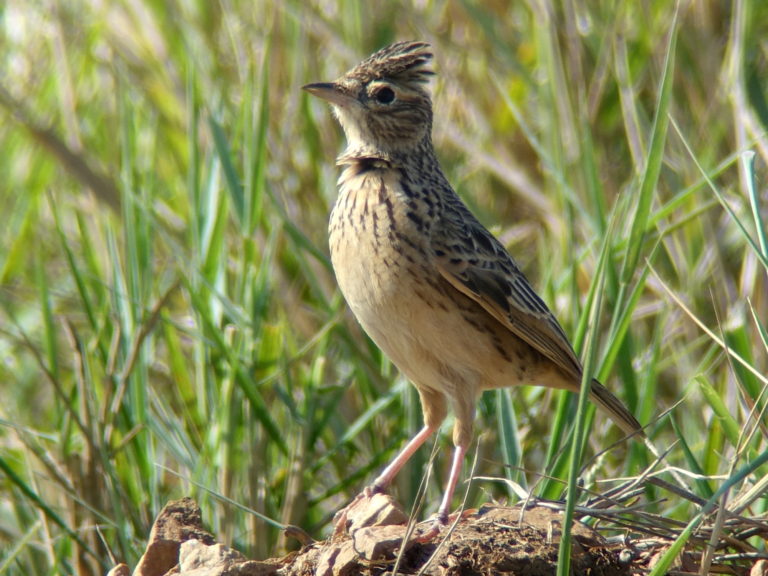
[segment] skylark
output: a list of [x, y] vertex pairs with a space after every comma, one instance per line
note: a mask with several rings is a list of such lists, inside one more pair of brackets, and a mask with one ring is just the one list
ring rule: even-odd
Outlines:
[[[309, 84], [303, 89], [329, 102], [346, 135], [348, 146], [337, 162], [344, 167], [339, 182], [340, 192], [330, 219], [330, 248], [333, 266], [342, 293], [363, 329], [419, 391], [424, 417], [424, 427], [374, 481], [369, 491], [383, 491], [410, 457], [442, 423], [449, 403], [455, 415], [453, 462], [436, 521], [438, 526], [446, 524], [452, 497], [473, 432], [476, 402], [483, 390], [520, 385], [537, 385], [579, 392], [583, 368], [563, 330], [501, 243], [477, 221], [449, 184], [436, 157], [431, 138], [433, 111], [426, 83], [432, 75], [430, 46], [423, 42], [398, 42], [378, 51], [334, 82]], [[593, 379], [589, 396], [625, 433], [643, 435], [639, 422], [608, 389]]]

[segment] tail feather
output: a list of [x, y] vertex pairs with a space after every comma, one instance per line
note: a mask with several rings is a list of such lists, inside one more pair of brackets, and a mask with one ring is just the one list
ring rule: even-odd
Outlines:
[[642, 426], [617, 397], [598, 381], [593, 379], [592, 381], [590, 397], [593, 402], [601, 409], [628, 435], [643, 437], [645, 436]]
[[[607, 413], [614, 422], [629, 436], [637, 436], [658, 461], [662, 461], [665, 455], [660, 452], [645, 434], [641, 425], [616, 396], [596, 380], [593, 379], [591, 387], [590, 398], [597, 406]], [[674, 468], [668, 468], [671, 474], [683, 489], [690, 491], [690, 487], [680, 473]]]

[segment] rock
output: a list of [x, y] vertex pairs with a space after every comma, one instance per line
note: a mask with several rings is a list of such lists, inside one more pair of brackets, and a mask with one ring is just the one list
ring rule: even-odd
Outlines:
[[[277, 562], [266, 561], [262, 562], [248, 560], [239, 552], [222, 544], [216, 543], [212, 535], [202, 528], [201, 510], [194, 500], [186, 497], [166, 505], [157, 517], [151, 531], [147, 547], [132, 576], [274, 576], [281, 564]], [[125, 564], [120, 564], [111, 570], [107, 576], [127, 576], [131, 573]]]
[[[395, 557], [401, 547], [406, 530], [406, 526], [396, 525], [384, 525], [386, 526], [365, 527], [354, 532], [352, 536], [355, 550], [360, 557], [367, 561], [374, 561], [384, 559], [390, 559]], [[409, 543], [411, 545], [415, 542], [412, 538]]]
[[[555, 574], [562, 531], [562, 513], [545, 506], [514, 507], [484, 506], [479, 510], [469, 510], [433, 538], [419, 538], [420, 530], [432, 525], [429, 521], [417, 525], [401, 553], [407, 529], [407, 517], [393, 499], [384, 494], [365, 495], [358, 498], [343, 511], [333, 536], [318, 543], [305, 536], [306, 546], [281, 559], [258, 561], [248, 560], [237, 550], [214, 542], [213, 537], [201, 528], [199, 507], [189, 499], [169, 503], [155, 522], [147, 550], [133, 576], [278, 576], [354, 576], [365, 573], [385, 573], [396, 567], [401, 574], [423, 573], [427, 576], [465, 576], [469, 574], [524, 574], [528, 576]], [[623, 540], [608, 544], [597, 531], [576, 521], [572, 529], [573, 544], [571, 550], [573, 573], [594, 576], [626, 576], [635, 563], [646, 565], [656, 547], [646, 547], [645, 556], [640, 555], [641, 549]], [[108, 576], [128, 576], [127, 568], [123, 565], [114, 568]], [[765, 576], [759, 569], [752, 576]]]
[[239, 552], [222, 544], [207, 545], [197, 540], [189, 540], [181, 544], [179, 556], [179, 576], [270, 576], [275, 574], [280, 565], [275, 563], [254, 561], [248, 560]]
[[212, 535], [203, 529], [200, 509], [196, 502], [190, 498], [183, 498], [176, 501], [169, 502], [161, 511], [153, 525], [146, 550], [133, 573], [133, 576], [164, 576], [178, 564], [180, 547], [182, 542], [193, 539], [210, 544], [215, 543]]
[[197, 574], [197, 571], [205, 570], [205, 574], [218, 574], [238, 563], [243, 563], [246, 559], [237, 551], [222, 544], [207, 545], [200, 541], [194, 539], [182, 542], [179, 554], [178, 561], [181, 574]]
[[354, 545], [352, 541], [348, 540], [339, 545], [325, 548], [316, 558], [316, 568], [314, 572], [317, 576], [351, 576], [356, 574], [360, 574], [361, 570], [358, 555], [354, 549]]
[[374, 526], [405, 525], [408, 521], [408, 517], [392, 497], [381, 492], [371, 495], [362, 494], [347, 507], [342, 512], [337, 523], [337, 529], [340, 525], [349, 535], [362, 528]]
[[768, 561], [764, 559], [759, 560], [755, 563], [750, 571], [750, 576], [764, 576], [768, 575]]
[[107, 576], [130, 576], [131, 573], [129, 568], [125, 563], [121, 563], [112, 568], [107, 574]]

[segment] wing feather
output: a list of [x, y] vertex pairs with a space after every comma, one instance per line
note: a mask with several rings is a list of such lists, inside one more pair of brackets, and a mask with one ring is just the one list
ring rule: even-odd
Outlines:
[[581, 365], [559, 323], [546, 305], [536, 293], [505, 248], [483, 227], [457, 198], [457, 202], [448, 206], [438, 226], [433, 229], [432, 244], [439, 272], [452, 286], [481, 305], [488, 313], [515, 334], [551, 360], [565, 372], [573, 376], [576, 381], [581, 377]]
[[[441, 219], [432, 232], [432, 246], [439, 272], [452, 286], [481, 305], [489, 314], [516, 335], [544, 355], [574, 379], [574, 385], [578, 386], [582, 373], [582, 366], [561, 326], [546, 305], [536, 293], [505, 248], [474, 217], [458, 198], [454, 197], [445, 208]], [[590, 397], [601, 408], [629, 435], [643, 435], [642, 427], [637, 420], [618, 399], [594, 378], [591, 384]]]

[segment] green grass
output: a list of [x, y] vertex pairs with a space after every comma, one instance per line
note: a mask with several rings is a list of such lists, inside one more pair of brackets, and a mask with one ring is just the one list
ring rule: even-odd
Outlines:
[[[676, 13], [674, 2], [470, 2], [383, 3], [363, 10], [358, 2], [60, 2], [10, 0], [0, 7], [0, 197], [4, 218], [0, 244], [0, 574], [102, 573], [116, 560], [136, 564], [154, 516], [168, 500], [189, 494], [202, 504], [205, 522], [218, 538], [262, 559], [287, 546], [275, 524], [298, 524], [317, 537], [327, 533], [329, 518], [377, 473], [421, 423], [418, 396], [358, 328], [337, 291], [327, 255], [326, 227], [338, 173], [333, 161], [344, 140], [327, 107], [299, 90], [307, 82], [333, 79], [372, 51], [395, 39], [428, 39], [435, 48], [435, 143], [450, 179], [478, 217], [502, 239], [561, 321], [594, 372], [633, 409], [659, 448], [673, 447], [664, 464], [697, 474], [690, 489], [705, 502], [728, 493], [744, 516], [767, 512], [766, 495], [747, 491], [767, 475], [768, 267], [766, 168], [768, 157], [768, 6], [756, 0], [719, 3], [696, 2]], [[578, 398], [542, 389], [521, 388], [485, 394], [478, 411], [478, 476], [506, 477], [542, 497], [564, 499], [569, 471], [578, 473], [586, 488], [602, 491], [612, 479], [642, 474], [654, 459], [640, 443], [621, 444], [595, 460], [621, 433], [586, 405], [574, 435]], [[692, 532], [702, 520], [699, 506], [649, 484], [644, 502], [648, 511], [689, 524]], [[440, 450], [422, 515], [435, 511], [449, 463], [450, 421], [437, 440]], [[408, 507], [414, 502], [429, 454], [425, 448], [397, 481], [395, 495]], [[501, 482], [475, 481], [468, 503], [515, 497]]]

